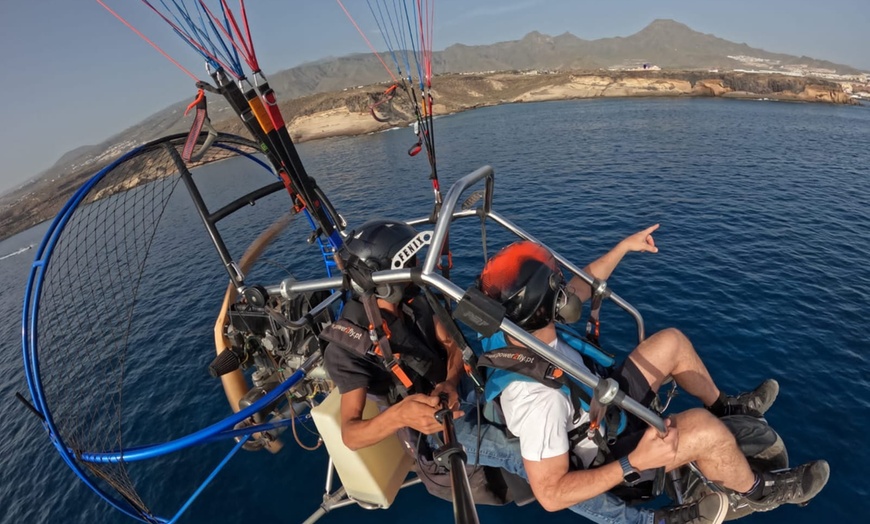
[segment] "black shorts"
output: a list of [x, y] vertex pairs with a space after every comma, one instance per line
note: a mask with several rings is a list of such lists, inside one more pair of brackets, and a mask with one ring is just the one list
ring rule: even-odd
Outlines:
[[[627, 358], [622, 364], [615, 369], [611, 377], [615, 379], [619, 385], [620, 389], [630, 397], [646, 407], [650, 406], [656, 397], [656, 393], [652, 391], [646, 379], [633, 361]], [[616, 442], [609, 447], [613, 460], [617, 460], [634, 450], [649, 425], [631, 413], [626, 412], [627, 422], [625, 430], [618, 436]]]

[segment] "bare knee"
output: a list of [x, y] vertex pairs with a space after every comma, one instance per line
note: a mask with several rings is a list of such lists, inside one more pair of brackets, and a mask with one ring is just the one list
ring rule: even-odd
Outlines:
[[702, 408], [694, 408], [673, 416], [675, 424], [679, 429], [681, 444], [686, 438], [686, 444], [698, 445], [700, 450], [706, 448], [711, 452], [715, 449], [732, 447], [736, 445], [736, 438], [721, 421], [707, 410]]
[[676, 425], [681, 428], [681, 433], [684, 431], [717, 431], [721, 429], [728, 431], [724, 425], [720, 420], [707, 410], [703, 408], [694, 408], [678, 413], [672, 416]]
[[688, 340], [688, 339], [679, 329], [671, 327], [661, 330], [650, 336], [648, 340], [655, 340], [659, 344], [663, 344], [669, 347], [676, 347]]

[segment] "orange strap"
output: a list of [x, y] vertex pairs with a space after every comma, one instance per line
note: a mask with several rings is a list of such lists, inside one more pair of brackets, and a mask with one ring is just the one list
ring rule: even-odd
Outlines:
[[[447, 268], [448, 270], [453, 268], [453, 266], [452, 251], [448, 251], [446, 255], [447, 258]], [[442, 270], [444, 269], [440, 261], [436, 265], [437, 269]], [[445, 255], [442, 255], [442, 260], [443, 258]]]
[[[390, 369], [399, 380], [403, 384], [405, 388], [409, 388], [412, 386], [412, 382], [402, 368], [398, 365], [398, 360], [401, 354], [395, 353], [393, 355], [393, 362]], [[388, 340], [391, 338], [391, 333], [385, 320], [382, 320], [382, 328], [384, 331], [385, 335]], [[379, 344], [375, 344], [375, 354], [383, 358], [383, 353]], [[370, 324], [369, 329], [372, 330], [373, 326]]]
[[204, 99], [204, 91], [201, 87], [198, 91], [196, 99], [192, 103], [188, 105], [184, 113], [184, 117], [194, 108]]
[[398, 364], [397, 362], [393, 362], [395, 363], [391, 366], [391, 370], [405, 387], [408, 388], [412, 387], [412, 382]]

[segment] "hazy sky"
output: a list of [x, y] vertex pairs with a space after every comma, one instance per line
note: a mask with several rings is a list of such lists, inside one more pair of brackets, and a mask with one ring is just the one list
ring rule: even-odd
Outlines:
[[[0, 0], [0, 77], [2, 88], [0, 103], [0, 193], [5, 192], [52, 165], [64, 153], [76, 147], [100, 142], [171, 104], [196, 94], [191, 80], [92, 0]], [[670, 18], [689, 25], [692, 29], [770, 51], [815, 57], [870, 70], [870, 0], [827, 0], [821, 3], [790, 0], [733, 0], [721, 2], [690, 0], [435, 0], [434, 49], [439, 50], [454, 43], [481, 44], [517, 39], [534, 29], [553, 36], [567, 31], [586, 39], [632, 35], [657, 18]], [[250, 23], [261, 66], [268, 73], [324, 57], [368, 50], [334, 0], [247, 0]], [[202, 62], [142, 3], [130, 0], [105, 1], [194, 73], [204, 78]], [[343, 0], [373, 41], [382, 48], [364, 0]]]

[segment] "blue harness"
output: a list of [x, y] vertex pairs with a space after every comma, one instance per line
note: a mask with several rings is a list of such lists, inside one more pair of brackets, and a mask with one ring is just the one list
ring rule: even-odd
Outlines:
[[[614, 358], [593, 345], [582, 339], [580, 335], [564, 326], [558, 325], [558, 335], [561, 341], [580, 353], [588, 367], [599, 376], [606, 375], [613, 369], [615, 362]], [[485, 398], [488, 403], [494, 402], [509, 384], [516, 381], [529, 382], [541, 382], [535, 378], [520, 372], [492, 367], [487, 377], [484, 392]], [[587, 412], [590, 410], [588, 399], [592, 398], [593, 393], [591, 388], [566, 374], [576, 388], [570, 388], [564, 384], [559, 387], [572, 401], [572, 405]], [[507, 347], [503, 331], [481, 340], [484, 354]], [[627, 423], [625, 414], [620, 410], [617, 430], [614, 436], [624, 431]], [[606, 427], [606, 418], [601, 425]], [[580, 415], [575, 412], [575, 419]]]

